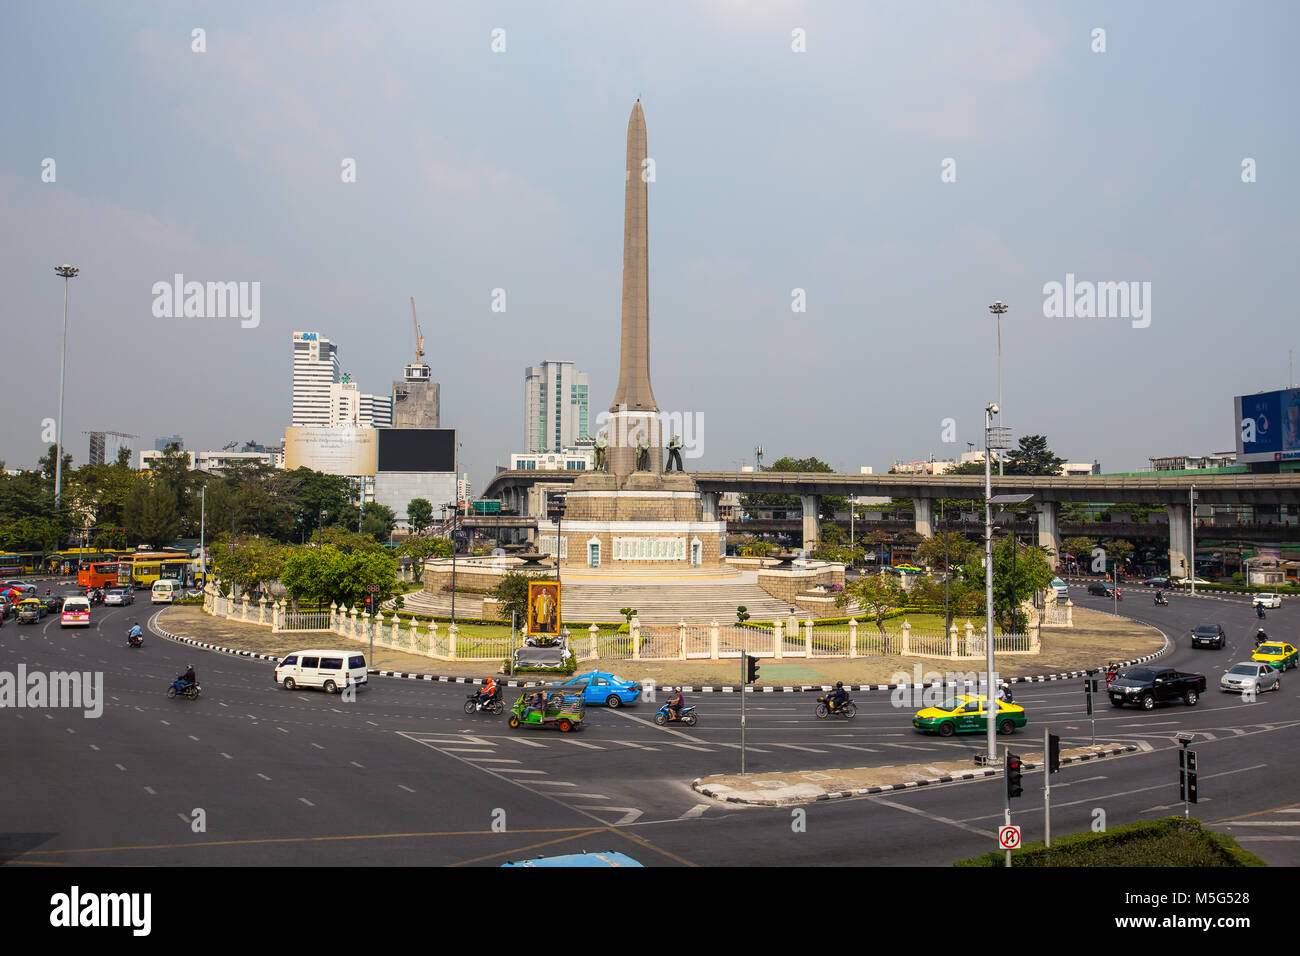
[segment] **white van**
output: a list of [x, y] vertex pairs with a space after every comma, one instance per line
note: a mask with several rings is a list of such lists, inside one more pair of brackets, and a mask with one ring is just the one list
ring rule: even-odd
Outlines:
[[89, 598], [74, 596], [65, 598], [63, 602], [60, 621], [61, 628], [76, 626], [89, 627], [90, 621], [90, 603]]
[[162, 604], [173, 603], [175, 599], [181, 595], [181, 583], [174, 579], [159, 579], [152, 584], [151, 599], [151, 604]]
[[292, 690], [298, 687], [319, 687], [330, 693], [336, 693], [346, 687], [367, 684], [368, 677], [364, 655], [356, 651], [332, 650], [305, 650], [288, 655], [275, 667], [275, 681], [287, 690]]

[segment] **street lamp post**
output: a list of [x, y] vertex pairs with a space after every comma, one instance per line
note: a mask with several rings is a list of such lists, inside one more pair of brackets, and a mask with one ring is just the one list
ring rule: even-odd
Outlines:
[[990, 452], [993, 444], [992, 425], [993, 415], [1000, 409], [997, 404], [986, 405], [985, 478], [985, 547], [986, 615], [985, 643], [986, 653], [986, 722], [987, 740], [986, 757], [990, 764], [996, 759], [994, 701], [993, 608], [993, 567], [991, 492], [991, 461]]
[[60, 380], [56, 442], [55, 511], [59, 511], [61, 498], [61, 477], [63, 450], [62, 445], [62, 434], [66, 354], [68, 298], [68, 280], [78, 275], [79, 269], [67, 264], [55, 267], [56, 274], [65, 279], [65, 292], [63, 316], [63, 325], [60, 367]]
[[1195, 596], [1196, 567], [1195, 562], [1195, 501], [1197, 496], [1194, 483], [1189, 488], [1189, 516], [1190, 550], [1189, 560], [1191, 581], [1190, 590], [1191, 596]]
[[[995, 315], [997, 327], [997, 402], [999, 409], [1002, 403], [1001, 352], [1000, 318], [1008, 309], [1007, 305], [999, 299], [988, 307], [990, 312]], [[1000, 455], [999, 460], [999, 473], [1000, 477], [1004, 475], [1004, 464]]]

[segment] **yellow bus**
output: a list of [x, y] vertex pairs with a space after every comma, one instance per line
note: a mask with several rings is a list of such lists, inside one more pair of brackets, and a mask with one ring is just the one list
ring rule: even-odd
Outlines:
[[0, 552], [0, 575], [32, 574], [44, 568], [44, 555], [40, 552]]
[[119, 586], [128, 586], [138, 590], [151, 588], [154, 582], [160, 579], [174, 579], [183, 583], [188, 580], [196, 569], [196, 561], [186, 553], [158, 553], [137, 553], [129, 559], [124, 557], [119, 564]]

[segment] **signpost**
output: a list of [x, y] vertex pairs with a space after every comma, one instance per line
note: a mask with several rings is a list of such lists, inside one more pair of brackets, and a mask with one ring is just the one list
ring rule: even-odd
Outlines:
[[369, 585], [365, 587], [368, 594], [369, 616], [369, 661], [373, 667], [374, 656], [373, 654], [374, 634], [374, 619], [376, 611], [377, 597], [377, 593], [382, 589], [377, 585]]
[[1180, 733], [1176, 735], [1181, 747], [1179, 754], [1179, 766], [1180, 798], [1184, 803], [1184, 817], [1188, 818], [1190, 814], [1190, 804], [1197, 803], [1197, 753], [1188, 749], [1188, 745], [1194, 738], [1194, 734]]
[[1089, 670], [1088, 675], [1085, 679], [1084, 684], [1086, 699], [1086, 713], [1090, 720], [1092, 736], [1092, 744], [1095, 748], [1096, 743], [1095, 736], [1095, 717], [1093, 699], [1093, 694], [1098, 690], [1098, 678], [1091, 676], [1093, 672]]

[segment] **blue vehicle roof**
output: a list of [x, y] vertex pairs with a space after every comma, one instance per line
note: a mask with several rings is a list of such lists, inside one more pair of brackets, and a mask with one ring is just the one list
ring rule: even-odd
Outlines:
[[632, 867], [643, 868], [642, 864], [623, 853], [612, 851], [594, 851], [581, 853], [538, 858], [502, 864], [503, 867]]

